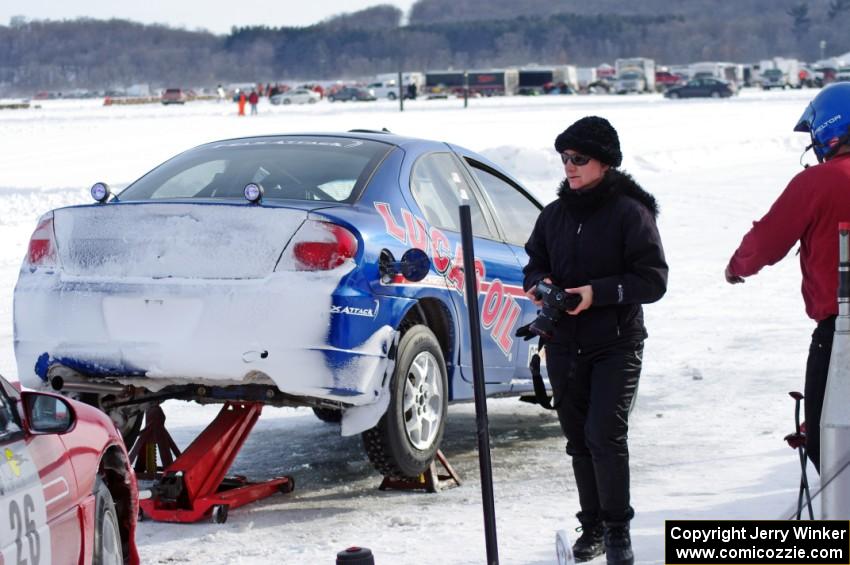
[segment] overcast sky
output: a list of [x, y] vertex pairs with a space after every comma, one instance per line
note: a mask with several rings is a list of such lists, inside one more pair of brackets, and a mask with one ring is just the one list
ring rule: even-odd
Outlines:
[[266, 25], [274, 27], [285, 26], [306, 26], [340, 13], [356, 11], [379, 4], [394, 4], [407, 13], [415, 0], [143, 0], [139, 1], [111, 0], [0, 0], [0, 24], [8, 25], [11, 17], [20, 15], [30, 19], [73, 19], [79, 17], [89, 17], [97, 19], [121, 18], [146, 23], [161, 23], [188, 29], [204, 28], [215, 33], [229, 33], [231, 26]]

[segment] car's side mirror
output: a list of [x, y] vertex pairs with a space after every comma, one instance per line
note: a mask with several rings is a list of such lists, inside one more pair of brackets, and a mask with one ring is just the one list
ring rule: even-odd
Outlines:
[[26, 391], [22, 395], [26, 418], [26, 422], [30, 432], [40, 434], [62, 433], [66, 432], [74, 425], [74, 413], [70, 404], [66, 399], [52, 395]]

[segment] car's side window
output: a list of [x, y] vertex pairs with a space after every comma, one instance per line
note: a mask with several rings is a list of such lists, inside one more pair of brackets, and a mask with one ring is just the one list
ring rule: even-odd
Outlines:
[[0, 389], [0, 443], [22, 431], [19, 425], [11, 402], [5, 394]]
[[526, 242], [540, 213], [540, 208], [516, 186], [500, 175], [496, 173], [486, 169], [473, 161], [468, 161], [475, 175], [483, 188], [508, 242], [512, 244], [523, 246]]
[[460, 232], [460, 225], [458, 207], [462, 204], [469, 204], [474, 235], [484, 237], [492, 237], [493, 235], [484, 218], [481, 207], [474, 192], [465, 179], [458, 163], [449, 153], [433, 153], [420, 158], [414, 166], [410, 182], [411, 192], [430, 225], [456, 232]]

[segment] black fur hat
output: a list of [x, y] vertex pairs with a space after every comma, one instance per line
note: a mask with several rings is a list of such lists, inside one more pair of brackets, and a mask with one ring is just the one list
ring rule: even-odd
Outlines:
[[560, 153], [570, 149], [598, 160], [613, 167], [618, 167], [622, 161], [622, 156], [617, 132], [606, 119], [595, 116], [588, 116], [580, 119], [571, 125], [555, 139], [555, 149]]

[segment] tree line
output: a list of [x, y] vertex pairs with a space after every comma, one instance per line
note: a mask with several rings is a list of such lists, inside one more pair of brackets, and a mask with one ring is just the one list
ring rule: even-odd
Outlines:
[[412, 6], [407, 24], [396, 6], [379, 6], [329, 19], [312, 26], [298, 28], [263, 26], [234, 28], [226, 35], [117, 20], [15, 21], [0, 28], [0, 95], [29, 94], [34, 90], [103, 89], [146, 82], [156, 87], [213, 85], [228, 82], [351, 79], [400, 70], [466, 69], [541, 64], [596, 65], [619, 57], [646, 56], [667, 64], [682, 64], [702, 60], [753, 61], [778, 55], [813, 60], [820, 56], [820, 41], [826, 41], [826, 55], [850, 51], [850, 39], [844, 30], [850, 22], [850, 0], [640, 0], [525, 0], [420, 0]]

